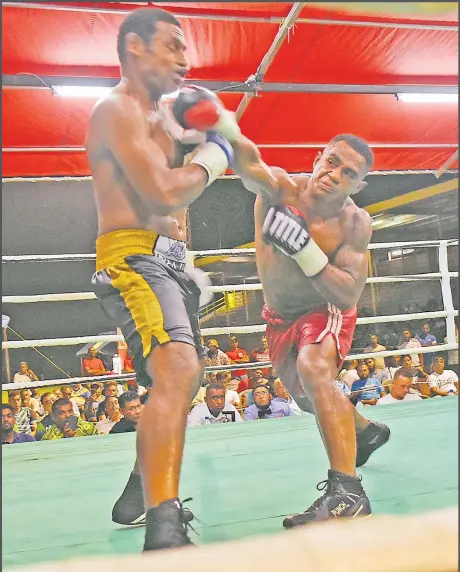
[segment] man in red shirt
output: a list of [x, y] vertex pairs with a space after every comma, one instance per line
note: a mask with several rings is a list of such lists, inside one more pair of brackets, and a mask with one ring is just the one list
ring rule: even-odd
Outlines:
[[[270, 361], [268, 343], [265, 335], [261, 337], [261, 346], [252, 351], [250, 357], [252, 362], [266, 362]], [[263, 368], [263, 376], [268, 378], [270, 372], [270, 368]]]
[[88, 351], [87, 357], [83, 359], [82, 364], [85, 375], [90, 376], [97, 376], [106, 374], [106, 369], [101, 359], [97, 357], [97, 351], [94, 347], [90, 347]]
[[[239, 343], [238, 339], [234, 335], [230, 339], [231, 345], [231, 349], [226, 352], [232, 364], [240, 364], [249, 362], [249, 356], [245, 349], [239, 347]], [[232, 376], [236, 377], [240, 377], [241, 380], [248, 380], [247, 371], [244, 369], [233, 370]]]

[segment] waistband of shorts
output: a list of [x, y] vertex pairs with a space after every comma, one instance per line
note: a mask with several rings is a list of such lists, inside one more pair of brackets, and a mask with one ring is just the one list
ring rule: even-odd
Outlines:
[[163, 236], [156, 232], [142, 229], [120, 229], [99, 236], [96, 241], [96, 270], [98, 271], [118, 263], [123, 262], [126, 257], [134, 255], [152, 255], [158, 257], [162, 262], [178, 271], [185, 271], [186, 242]]
[[327, 303], [325, 305], [314, 307], [296, 316], [290, 317], [284, 316], [280, 314], [266, 305], [263, 306], [261, 317], [267, 324], [273, 327], [279, 327], [284, 328], [288, 327], [301, 317], [308, 315], [319, 313], [327, 315], [329, 312], [334, 313], [339, 313], [345, 316], [350, 316], [357, 313], [357, 307], [355, 306], [347, 310], [343, 311], [338, 310], [336, 307]]

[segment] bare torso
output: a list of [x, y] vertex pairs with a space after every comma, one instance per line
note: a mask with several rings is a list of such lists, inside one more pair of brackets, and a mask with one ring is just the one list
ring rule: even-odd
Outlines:
[[[146, 198], [141, 196], [132, 188], [110, 150], [104, 137], [106, 130], [103, 122], [97, 119], [97, 114], [93, 114], [91, 119], [86, 142], [86, 146], [93, 179], [93, 187], [98, 217], [98, 236], [119, 229], [141, 229], [152, 230], [174, 239], [181, 240], [186, 240], [186, 210], [183, 209], [168, 216], [162, 216], [156, 213], [153, 206]], [[152, 110], [145, 118], [145, 129], [148, 135], [148, 139], [156, 144], [164, 153], [163, 157], [156, 156], [156, 161], [163, 161], [165, 166], [175, 168], [183, 166], [184, 154], [180, 144], [172, 138], [166, 129], [159, 113]], [[112, 94], [127, 95], [124, 87], [120, 85], [113, 89]]]
[[[262, 226], [270, 205], [258, 197], [255, 204], [255, 231], [256, 259], [258, 271], [263, 287], [265, 302], [269, 308], [288, 318], [292, 319], [313, 309], [325, 305], [328, 301], [312, 286], [311, 281], [302, 271], [295, 260], [285, 255], [274, 247], [265, 243], [262, 238]], [[356, 213], [359, 209], [351, 199], [347, 200], [339, 216], [325, 219], [311, 216], [311, 210], [307, 208], [308, 194], [307, 177], [294, 177], [300, 187], [297, 197], [288, 204], [298, 209], [303, 215], [307, 223], [309, 232], [313, 239], [328, 256], [331, 264], [338, 250], [348, 239], [354, 228], [353, 220]]]

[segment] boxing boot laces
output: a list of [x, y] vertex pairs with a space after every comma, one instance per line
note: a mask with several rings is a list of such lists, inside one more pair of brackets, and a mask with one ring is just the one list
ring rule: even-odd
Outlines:
[[[148, 509], [146, 516], [146, 530], [144, 547], [143, 551], [161, 550], [161, 549], [185, 546], [194, 546], [188, 535], [188, 530], [190, 529], [196, 532], [190, 522], [195, 518], [190, 509], [183, 507], [183, 503], [177, 498], [161, 502], [158, 506]], [[189, 498], [182, 502], [187, 502], [193, 499]]]

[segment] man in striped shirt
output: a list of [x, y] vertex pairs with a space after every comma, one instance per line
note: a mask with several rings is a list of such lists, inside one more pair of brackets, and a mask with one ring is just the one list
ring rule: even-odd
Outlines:
[[37, 412], [32, 412], [29, 407], [23, 407], [22, 403], [21, 392], [18, 390], [13, 390], [8, 392], [8, 403], [13, 409], [15, 417], [15, 430], [19, 433], [23, 433], [35, 436], [38, 418]]

